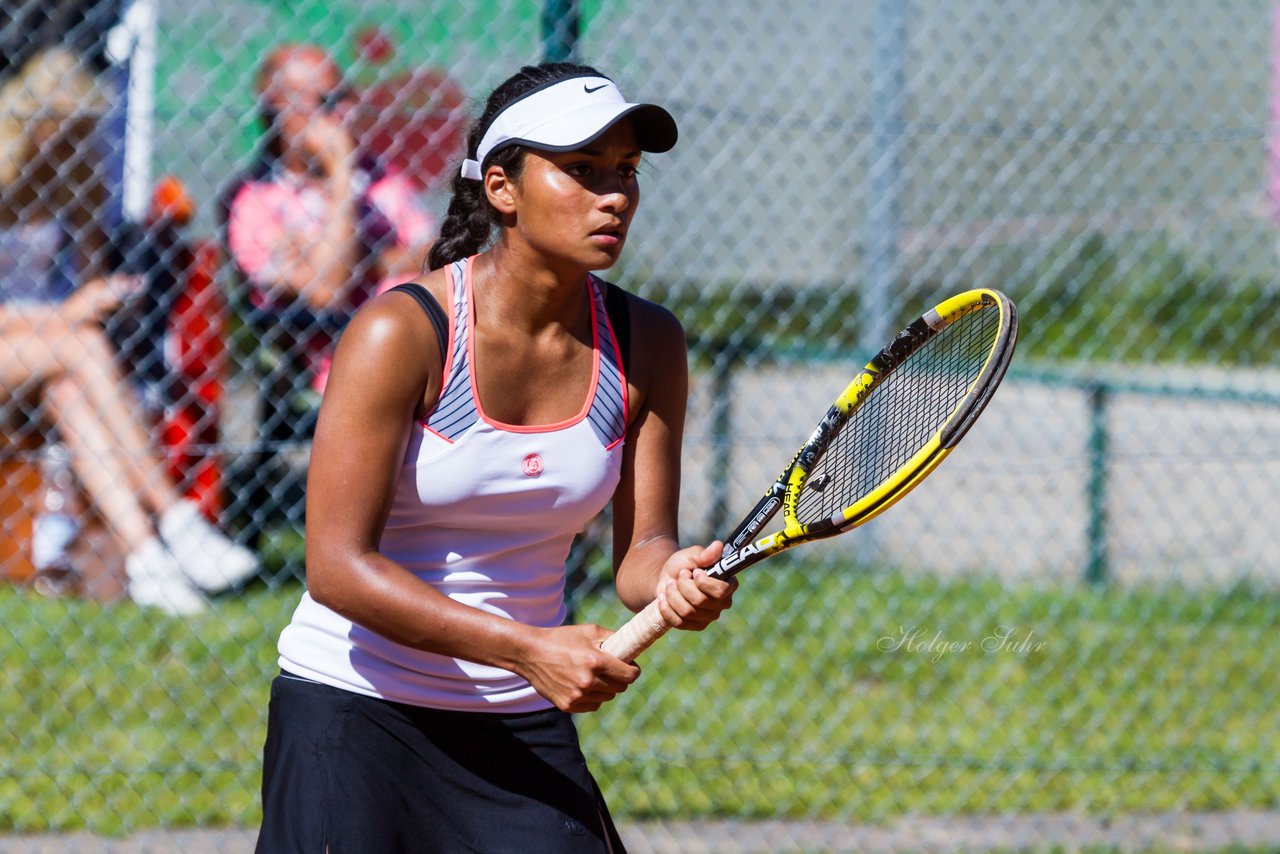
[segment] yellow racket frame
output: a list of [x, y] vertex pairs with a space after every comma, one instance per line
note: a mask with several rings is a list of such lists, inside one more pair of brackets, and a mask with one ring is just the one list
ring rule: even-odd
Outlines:
[[[965, 435], [998, 386], [1008, 366], [1017, 339], [1018, 315], [1010, 299], [997, 290], [983, 288], [962, 292], [936, 305], [897, 335], [893, 341], [876, 355], [841, 393], [809, 439], [727, 541], [723, 558], [706, 571], [712, 576], [729, 577], [760, 560], [804, 542], [825, 538], [864, 524], [893, 506], [929, 475]], [[994, 306], [1001, 313], [995, 341], [980, 371], [949, 417], [913, 455], [866, 496], [828, 518], [802, 525], [796, 512], [810, 473], [836, 431], [895, 368], [932, 338], [964, 315]], [[654, 601], [603, 643], [603, 649], [628, 661], [633, 659], [669, 629]], [[757, 540], [753, 539], [779, 509], [783, 511], [783, 529]]]

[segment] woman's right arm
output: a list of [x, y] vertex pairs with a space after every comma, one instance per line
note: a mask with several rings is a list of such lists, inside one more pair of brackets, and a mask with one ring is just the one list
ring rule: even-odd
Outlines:
[[306, 563], [309, 591], [313, 599], [347, 618], [398, 643], [430, 652], [508, 669], [528, 679], [538, 692], [564, 711], [593, 711], [636, 679], [639, 670], [598, 649], [609, 632], [597, 626], [531, 627], [455, 602], [380, 553], [378, 547], [415, 417], [439, 393], [442, 368], [429, 321], [408, 296], [388, 293], [372, 301], [354, 317], [340, 339], [315, 432], [308, 478]]

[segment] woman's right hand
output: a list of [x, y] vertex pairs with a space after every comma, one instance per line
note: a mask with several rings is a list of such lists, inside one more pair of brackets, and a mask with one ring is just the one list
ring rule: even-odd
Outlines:
[[300, 140], [302, 150], [313, 158], [325, 176], [331, 178], [338, 174], [349, 170], [353, 164], [355, 145], [349, 130], [336, 118], [330, 115], [318, 115], [311, 118], [302, 132]]
[[516, 669], [543, 696], [563, 711], [574, 713], [594, 711], [623, 691], [640, 676], [640, 669], [602, 650], [600, 646], [612, 632], [598, 625], [574, 625], [545, 629], [533, 629], [535, 635], [523, 660]]

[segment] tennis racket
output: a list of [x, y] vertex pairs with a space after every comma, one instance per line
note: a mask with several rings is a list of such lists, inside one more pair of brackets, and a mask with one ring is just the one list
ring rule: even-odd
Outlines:
[[[838, 397], [805, 444], [725, 542], [724, 556], [705, 572], [714, 577], [727, 578], [775, 554], [810, 541], [831, 537], [866, 523], [894, 504], [931, 473], [960, 441], [983, 410], [1005, 374], [1016, 344], [1018, 317], [1014, 305], [1004, 294], [992, 289], [976, 289], [950, 297], [911, 323], [874, 357]], [[669, 630], [655, 600], [603, 643], [603, 649], [630, 662]], [[783, 528], [758, 539], [759, 534], [780, 509], [783, 514]]]

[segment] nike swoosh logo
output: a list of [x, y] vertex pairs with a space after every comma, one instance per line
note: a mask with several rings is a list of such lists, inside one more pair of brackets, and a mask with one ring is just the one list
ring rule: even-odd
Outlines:
[[587, 94], [591, 94], [604, 88], [609, 84], [602, 84], [593, 88], [589, 87], [584, 84], [584, 90]]

